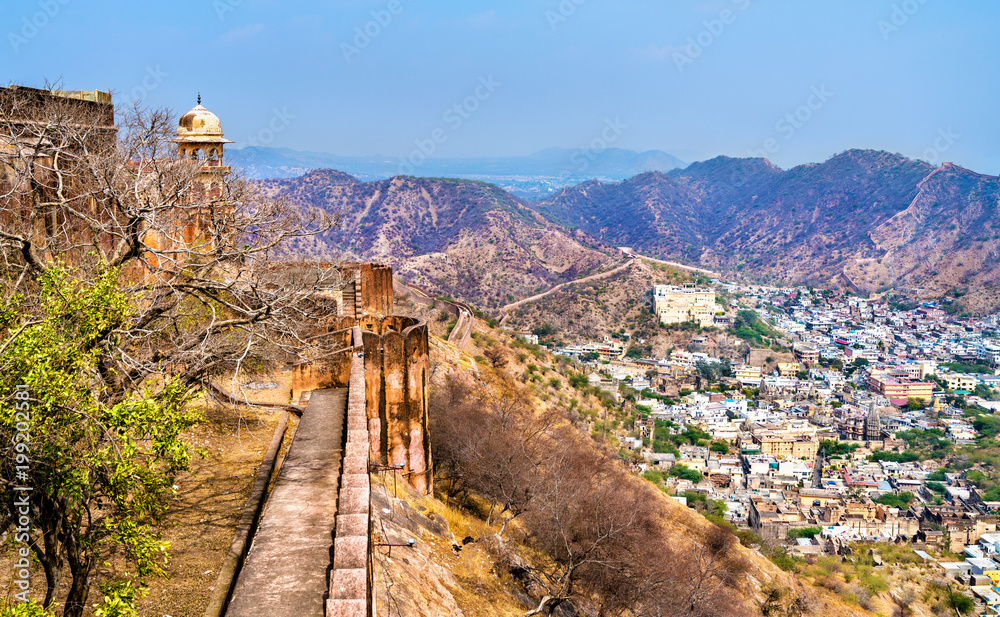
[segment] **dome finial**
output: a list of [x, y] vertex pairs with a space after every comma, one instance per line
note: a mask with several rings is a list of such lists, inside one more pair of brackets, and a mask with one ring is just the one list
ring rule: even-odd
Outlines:
[[201, 98], [200, 93], [199, 91], [197, 98], [197, 104], [200, 105], [201, 105]]

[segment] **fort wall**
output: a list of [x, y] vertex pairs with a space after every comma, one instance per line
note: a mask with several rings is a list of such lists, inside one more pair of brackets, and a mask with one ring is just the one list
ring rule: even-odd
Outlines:
[[351, 286], [357, 294], [354, 302], [347, 302], [352, 294], [346, 293], [337, 313], [327, 319], [327, 331], [313, 340], [320, 341], [316, 355], [301, 360], [294, 366], [292, 399], [314, 389], [348, 386], [351, 376], [351, 352], [363, 352], [365, 387], [366, 426], [371, 461], [394, 467], [413, 488], [426, 494], [432, 491], [432, 463], [428, 432], [427, 410], [428, 406], [429, 336], [426, 322], [420, 319], [390, 314], [393, 306], [392, 268], [375, 264], [344, 264], [345, 290]]
[[[360, 354], [349, 354], [349, 389], [347, 405], [347, 428], [336, 519], [332, 568], [329, 577], [329, 597], [325, 611], [328, 617], [368, 617], [375, 614], [371, 530], [371, 488], [369, 472], [369, 450], [366, 413], [366, 378], [365, 361]], [[350, 330], [354, 339], [360, 341], [364, 334], [356, 327]]]

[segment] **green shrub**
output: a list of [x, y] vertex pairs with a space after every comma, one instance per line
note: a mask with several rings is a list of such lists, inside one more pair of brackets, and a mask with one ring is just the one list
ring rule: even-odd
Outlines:
[[787, 538], [790, 540], [801, 538], [811, 538], [821, 533], [821, 527], [805, 527], [803, 528], [797, 528], [789, 529], [787, 533]]
[[668, 473], [671, 476], [690, 481], [696, 484], [700, 482], [703, 478], [702, 474], [696, 470], [691, 469], [682, 463], [678, 463], [671, 468]]

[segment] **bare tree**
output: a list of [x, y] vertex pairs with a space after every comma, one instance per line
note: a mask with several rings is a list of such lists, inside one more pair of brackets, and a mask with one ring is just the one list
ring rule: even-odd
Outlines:
[[525, 617], [549, 613], [561, 604], [576, 598], [587, 601], [596, 595], [603, 615], [616, 614], [623, 609], [633, 607], [638, 600], [635, 593], [649, 591], [642, 581], [649, 581], [648, 554], [642, 548], [659, 535], [651, 504], [641, 492], [630, 489], [624, 470], [614, 461], [595, 449], [572, 429], [565, 429], [553, 440], [557, 454], [546, 462], [538, 506], [526, 515], [526, 526], [530, 531], [530, 541], [553, 559], [548, 566], [535, 566], [528, 569], [544, 590], [537, 607], [525, 613]]
[[484, 350], [483, 354], [494, 368], [499, 370], [505, 368], [509, 361], [508, 353], [501, 345], [493, 345]]
[[[38, 464], [36, 473], [46, 473], [46, 492], [32, 494], [32, 514], [39, 528], [30, 543], [47, 576], [46, 604], [53, 602], [60, 569], [67, 563], [72, 578], [64, 615], [75, 617], [83, 613], [93, 570], [110, 544], [123, 541], [113, 521], [125, 521], [136, 494], [144, 498], [133, 525], [148, 529], [166, 512], [163, 480], [186, 463], [183, 445], [171, 433], [162, 442], [148, 437], [164, 427], [131, 425], [121, 412], [129, 405], [158, 405], [166, 422], [201, 386], [222, 375], [263, 370], [278, 356], [314, 345], [308, 338], [326, 308], [317, 293], [340, 282], [335, 266], [293, 270], [273, 265], [283, 241], [323, 231], [335, 222], [322, 215], [296, 211], [263, 196], [253, 183], [206, 168], [206, 162], [178, 157], [170, 140], [177, 125], [169, 111], [136, 105], [118, 112], [118, 124], [109, 106], [67, 99], [47, 90], [0, 88], [0, 281], [3, 298], [16, 300], [0, 318], [0, 371], [4, 384], [33, 383], [31, 358], [19, 346], [41, 328], [64, 322], [76, 337], [65, 342], [82, 347], [78, 365], [59, 367], [75, 387], [73, 398], [58, 390], [59, 384], [33, 384], [35, 405], [66, 424], [66, 444], [52, 444], [54, 453], [84, 452], [93, 468], [80, 478], [54, 459], [50, 468]], [[150, 466], [164, 473], [124, 488], [114, 466], [95, 454], [107, 451], [116, 464], [125, 462], [135, 443]], [[154, 545], [125, 542], [126, 554], [148, 567], [141, 555]], [[9, 504], [13, 485], [5, 467], [0, 488], [4, 502]], [[168, 452], [142, 450], [152, 442], [175, 449]], [[67, 306], [63, 313], [53, 313], [53, 301]], [[123, 423], [115, 432], [107, 416]], [[177, 416], [177, 430], [186, 423]], [[12, 401], [0, 397], [0, 407]]]
[[103, 110], [79, 107], [79, 101], [7, 95], [0, 105], [0, 137], [16, 147], [5, 149], [0, 204], [0, 267], [6, 288], [13, 292], [29, 289], [47, 268], [60, 262], [75, 269], [81, 281], [113, 268], [123, 271], [128, 292], [142, 301], [117, 350], [108, 349], [101, 374], [110, 387], [123, 394], [166, 365], [191, 385], [260, 360], [261, 343], [307, 346], [298, 324], [323, 314], [315, 300], [317, 289], [339, 284], [339, 271], [332, 266], [293, 273], [272, 263], [285, 240], [322, 232], [336, 222], [319, 212], [301, 212], [264, 197], [256, 185], [236, 175], [206, 177], [204, 161], [177, 158], [170, 140], [177, 123], [166, 109], [147, 109], [137, 104], [118, 112], [122, 121], [109, 127]]
[[735, 552], [735, 548], [738, 544], [737, 538], [728, 530], [718, 525], [712, 525], [701, 537], [692, 539], [692, 547], [686, 552], [685, 576], [681, 579], [682, 584], [675, 589], [677, 600], [683, 608], [682, 614], [699, 615], [715, 615], [719, 605], [717, 601], [727, 596], [730, 590], [738, 588], [742, 577], [748, 567], [747, 562]]
[[631, 477], [614, 455], [607, 453], [566, 422], [542, 421], [525, 387], [501, 375], [485, 370], [480, 378], [452, 374], [432, 393], [431, 416], [436, 461], [450, 477], [461, 477], [461, 487], [486, 499], [491, 506], [485, 516], [490, 523], [503, 518], [502, 532], [516, 515], [520, 523], [515, 534], [547, 556], [544, 560], [530, 563], [516, 555], [507, 539], [498, 534], [486, 542], [497, 566], [510, 572], [538, 602], [524, 617], [551, 614], [562, 606], [592, 605], [601, 617], [688, 615], [695, 617], [751, 615], [737, 590], [746, 564], [735, 549], [736, 539], [728, 530], [713, 526], [682, 549], [676, 545], [689, 542], [668, 532], [663, 523], [665, 513], [660, 493]]
[[432, 432], [436, 461], [454, 471], [460, 469], [462, 484], [488, 500], [490, 508], [486, 518], [488, 524], [502, 523], [499, 534], [504, 535], [510, 522], [528, 510], [537, 497], [538, 472], [547, 452], [546, 436], [556, 417], [539, 415], [531, 406], [525, 387], [501, 373], [485, 372], [477, 377], [448, 376], [445, 387], [437, 391], [432, 401]]

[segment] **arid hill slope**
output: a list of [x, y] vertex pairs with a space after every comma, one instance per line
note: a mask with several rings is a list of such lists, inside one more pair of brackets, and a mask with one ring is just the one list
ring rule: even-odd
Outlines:
[[[454, 477], [437, 481], [435, 497], [420, 497], [392, 488], [391, 480], [376, 488], [377, 519], [375, 528], [389, 541], [417, 540], [414, 550], [394, 553], [391, 561], [384, 550], [376, 558], [376, 593], [381, 604], [394, 606], [394, 614], [410, 617], [437, 615], [447, 606], [449, 614], [480, 615], [521, 615], [538, 604], [542, 589], [536, 585], [526, 585], [525, 565], [550, 569], [553, 557], [542, 552], [530, 532], [532, 510], [517, 519], [501, 542], [496, 536], [502, 525], [485, 522], [488, 509], [475, 499], [468, 500], [455, 490]], [[540, 349], [527, 347], [513, 339], [510, 333], [489, 327], [479, 319], [470, 347], [462, 350], [436, 338], [431, 342], [439, 364], [432, 376], [432, 389], [438, 391], [459, 374], [473, 381], [498, 384], [482, 357], [488, 350], [502, 349], [509, 363], [502, 369], [511, 379], [528, 387], [523, 399], [538, 415], [558, 417], [551, 429], [561, 428], [568, 419], [581, 433], [577, 436], [596, 450], [602, 446], [589, 440], [588, 416], [596, 418], [602, 408], [598, 398], [569, 384], [575, 368]], [[790, 572], [784, 572], [757, 551], [734, 542], [728, 545], [725, 565], [716, 563], [723, 585], [705, 580], [712, 590], [699, 610], [678, 610], [675, 614], [720, 615], [755, 614], [790, 616], [864, 617], [873, 614], [823, 588], [810, 586]], [[702, 555], [719, 530], [706, 518], [656, 490], [651, 483], [628, 473], [620, 460], [614, 474], [621, 495], [641, 494], [656, 514], [657, 526], [649, 529], [644, 541], [688, 554]], [[580, 614], [595, 614], [603, 592], [595, 588], [592, 594], [579, 593], [568, 608], [577, 607]], [[691, 570], [683, 570], [684, 582], [696, 580], [714, 562], [693, 560]], [[437, 426], [450, 407], [431, 402], [432, 427]], [[576, 416], [565, 417], [560, 409], [573, 408]], [[726, 569], [729, 564], [739, 568], [738, 576]], [[671, 578], [679, 572], [663, 571], [662, 576]], [[732, 603], [719, 607], [720, 596]], [[575, 614], [558, 609], [554, 614]], [[766, 613], [758, 607], [767, 601]]]
[[611, 245], [627, 245], [646, 255], [683, 260], [757, 279], [853, 288], [866, 293], [895, 288], [919, 297], [935, 297], [957, 287], [967, 308], [976, 311], [996, 307], [1000, 300], [988, 287], [998, 276], [994, 230], [1000, 226], [998, 215], [998, 178], [975, 173], [947, 163], [940, 168], [884, 151], [848, 150], [824, 162], [780, 170], [763, 159], [739, 159], [720, 157], [665, 174], [647, 173], [617, 184], [605, 184], [594, 181], [566, 189], [532, 207], [558, 223], [580, 228], [598, 240]]
[[666, 173], [648, 172], [619, 183], [585, 182], [537, 203], [525, 204], [495, 186], [474, 181], [402, 177], [367, 183], [333, 170], [318, 170], [296, 179], [264, 181], [269, 190], [296, 203], [342, 213], [341, 227], [321, 237], [298, 240], [290, 249], [298, 258], [335, 255], [392, 263], [402, 276], [435, 292], [474, 301], [485, 309], [501, 306], [587, 274], [608, 269], [620, 259], [610, 247], [629, 246], [641, 254], [697, 264], [750, 280], [812, 284], [867, 293], [892, 292], [922, 298], [961, 295], [960, 310], [983, 312], [1000, 307], [1000, 295], [992, 291], [1000, 273], [999, 179], [947, 164], [939, 168], [884, 151], [849, 150], [821, 163], [781, 170], [765, 160], [720, 157]]
[[400, 276], [437, 294], [458, 296], [486, 307], [499, 306], [612, 265], [609, 249], [581, 233], [570, 232], [548, 221], [499, 188], [475, 181], [399, 177], [379, 182], [360, 182], [348, 175], [330, 170], [318, 170], [296, 179], [264, 181], [269, 193], [289, 199], [292, 203], [341, 214], [341, 226], [321, 236], [300, 239], [287, 249], [298, 258], [319, 258], [337, 256], [392, 264]]
[[851, 277], [870, 288], [898, 281], [927, 295], [942, 295], [954, 289], [967, 296], [961, 300], [967, 309], [976, 312], [996, 307], [1000, 302], [1000, 218], [998, 214], [1000, 179], [994, 176], [984, 176], [951, 164], [945, 164], [918, 183], [919, 192], [909, 206], [872, 231], [869, 235], [881, 254], [874, 262], [857, 261], [846, 269]]

